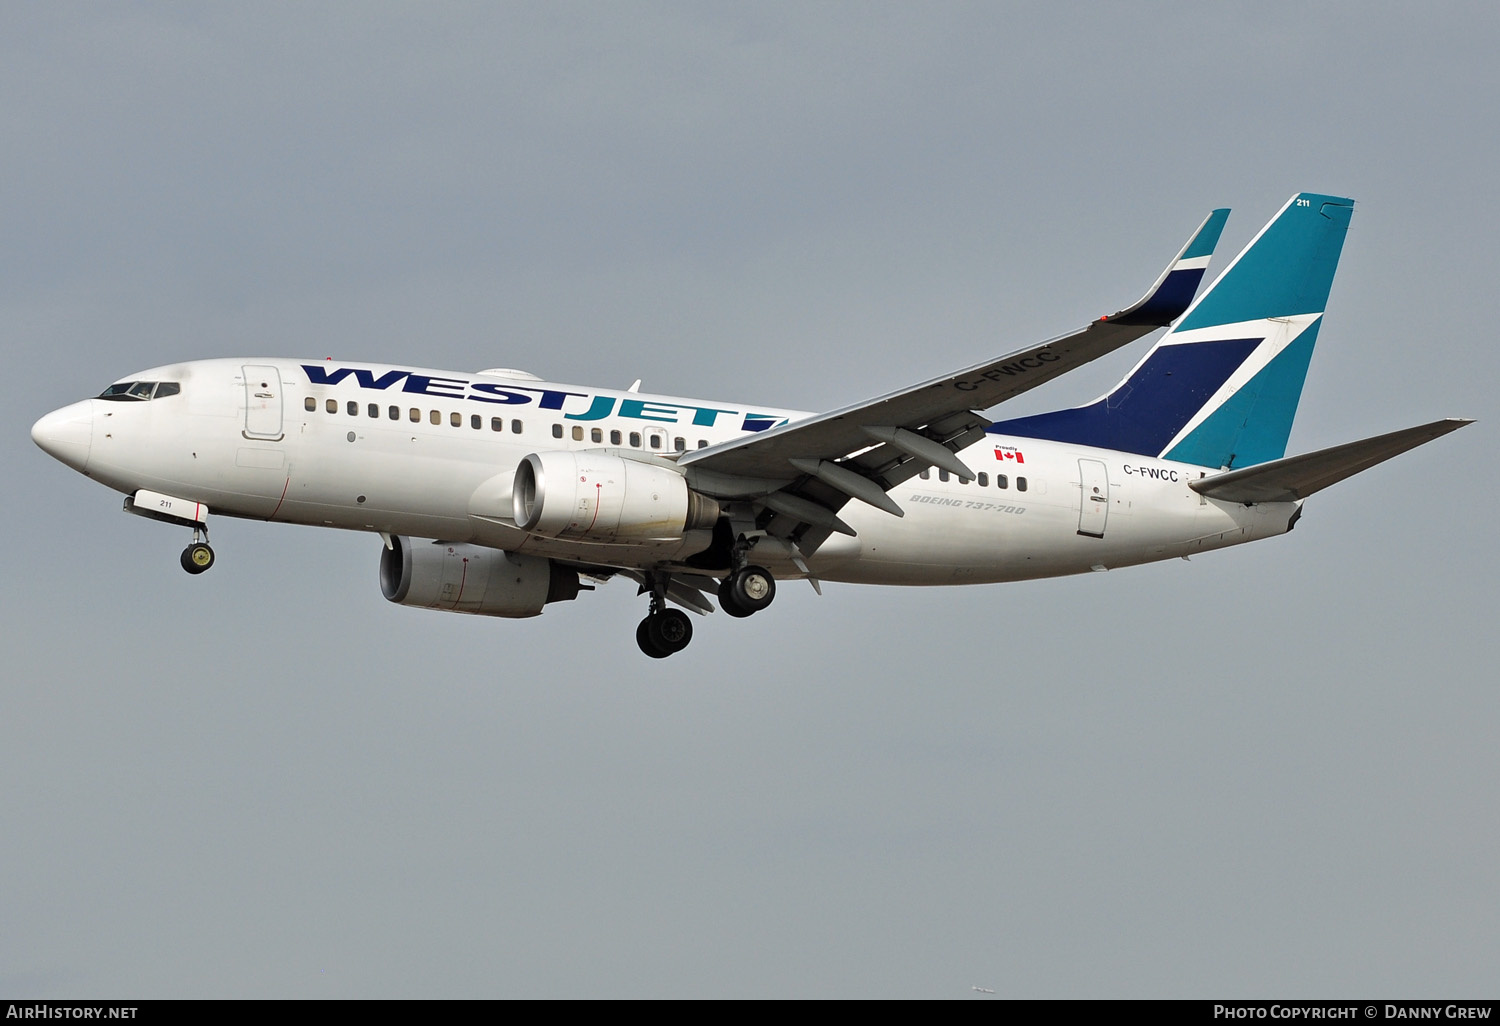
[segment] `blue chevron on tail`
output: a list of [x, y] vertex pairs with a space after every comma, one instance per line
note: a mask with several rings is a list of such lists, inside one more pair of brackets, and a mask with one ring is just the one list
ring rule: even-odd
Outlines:
[[1179, 321], [1112, 392], [1085, 406], [999, 422], [988, 429], [991, 433], [1062, 441], [1219, 468], [1248, 466], [1284, 457], [1292, 423], [1354, 205], [1352, 200], [1303, 192], [1291, 198]]

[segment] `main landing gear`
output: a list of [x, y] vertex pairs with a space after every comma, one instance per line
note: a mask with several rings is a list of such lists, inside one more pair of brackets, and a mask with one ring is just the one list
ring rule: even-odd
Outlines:
[[656, 609], [653, 598], [653, 610], [639, 625], [636, 632], [636, 640], [642, 652], [653, 658], [664, 658], [685, 648], [691, 639], [693, 631], [692, 624], [687, 614], [675, 608]]
[[[685, 648], [692, 638], [693, 628], [689, 615], [680, 610], [666, 606], [665, 593], [669, 577], [665, 573], [652, 576], [650, 613], [638, 625], [635, 638], [642, 652], [652, 658], [664, 658]], [[747, 617], [769, 605], [775, 596], [775, 582], [770, 572], [761, 567], [747, 565], [725, 577], [718, 590], [721, 608], [733, 617]]]
[[651, 658], [664, 658], [685, 648], [691, 639], [693, 631], [691, 622], [686, 613], [666, 605], [666, 591], [670, 577], [661, 573], [652, 573], [650, 580], [650, 607], [648, 615], [639, 625], [636, 632], [636, 640], [642, 652]]
[[215, 560], [215, 555], [207, 540], [207, 525], [194, 528], [194, 540], [182, 553], [180, 559], [181, 565], [186, 572], [194, 575], [201, 574], [212, 566]]
[[723, 579], [718, 590], [721, 609], [730, 616], [742, 618], [764, 609], [770, 605], [775, 595], [775, 581], [770, 572], [760, 566], [746, 565]]

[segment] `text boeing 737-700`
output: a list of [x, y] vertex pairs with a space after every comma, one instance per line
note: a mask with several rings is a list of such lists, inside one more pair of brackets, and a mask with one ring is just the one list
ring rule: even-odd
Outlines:
[[[650, 601], [636, 638], [645, 654], [662, 658], [688, 645], [693, 625], [681, 609], [711, 613], [710, 591], [730, 616], [746, 617], [771, 605], [779, 579], [898, 585], [978, 584], [1071, 574], [1178, 557], [1288, 532], [1310, 494], [1470, 422], [1447, 419], [1298, 456], [1284, 451], [1354, 205], [1351, 200], [1305, 193], [1293, 196], [1204, 294], [1193, 300], [1229, 212], [1213, 211], [1141, 301], [1059, 338], [822, 415], [555, 383], [512, 369], [468, 373], [356, 363], [249, 358], [193, 361], [142, 371], [37, 421], [31, 435], [47, 454], [125, 495], [125, 510], [193, 530], [181, 564], [194, 575], [212, 566], [208, 514], [378, 532], [384, 543], [378, 574], [385, 597], [402, 604], [505, 617], [528, 617], [614, 575], [636, 580]], [[1169, 330], [1112, 392], [1082, 407], [1000, 421], [983, 412], [1169, 324]]]

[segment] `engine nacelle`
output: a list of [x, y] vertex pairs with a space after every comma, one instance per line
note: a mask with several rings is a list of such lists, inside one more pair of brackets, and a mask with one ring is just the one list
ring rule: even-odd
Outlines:
[[494, 616], [521, 618], [538, 615], [546, 603], [575, 599], [581, 586], [576, 572], [559, 566], [549, 559], [464, 544], [414, 542], [398, 535], [380, 557], [380, 584], [384, 598], [399, 604]]
[[589, 451], [547, 451], [528, 455], [517, 468], [513, 489], [514, 520], [521, 529], [545, 536], [597, 542], [623, 543], [681, 539], [686, 531], [712, 529], [720, 514], [717, 501], [688, 489], [684, 476], [671, 468]]

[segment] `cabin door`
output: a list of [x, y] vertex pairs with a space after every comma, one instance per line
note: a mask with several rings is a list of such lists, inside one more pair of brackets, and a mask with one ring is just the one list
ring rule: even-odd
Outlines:
[[1081, 500], [1078, 534], [1103, 539], [1109, 510], [1109, 489], [1106, 466], [1102, 461], [1089, 459], [1079, 459]]

